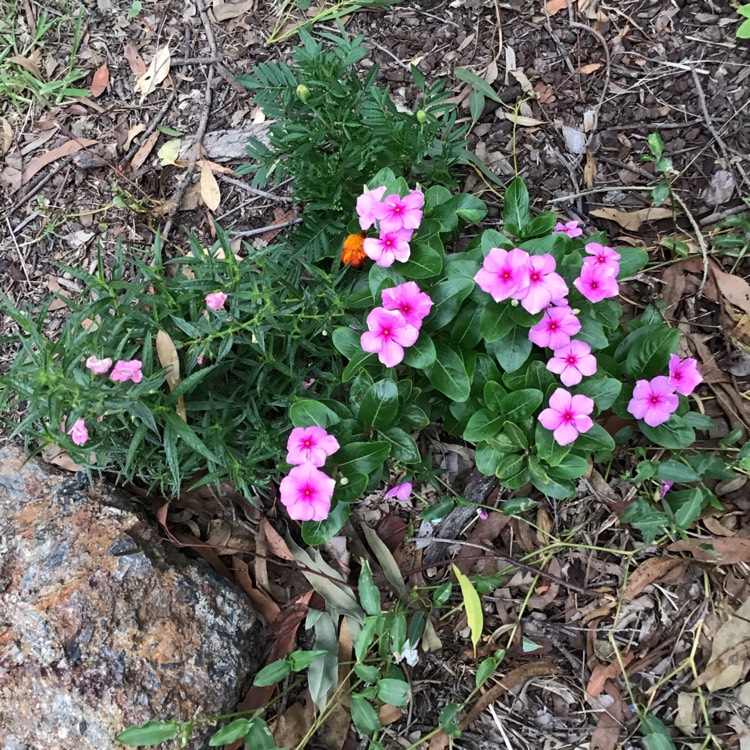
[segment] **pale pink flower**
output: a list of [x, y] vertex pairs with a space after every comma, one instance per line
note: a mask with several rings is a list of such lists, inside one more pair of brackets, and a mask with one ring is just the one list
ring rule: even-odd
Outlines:
[[592, 428], [593, 422], [589, 416], [595, 407], [592, 399], [583, 395], [573, 395], [564, 389], [559, 388], [550, 396], [549, 407], [541, 412], [538, 418], [543, 427], [553, 431], [553, 437], [558, 444], [563, 446], [574, 442], [580, 433], [585, 433]]
[[385, 493], [385, 499], [391, 499], [395, 498], [404, 501], [408, 499], [412, 492], [412, 482], [404, 482], [393, 487]]
[[557, 232], [564, 233], [571, 238], [575, 238], [582, 235], [583, 231], [578, 226], [578, 221], [570, 221], [565, 223], [558, 222], [552, 232]]
[[373, 207], [373, 214], [379, 220], [381, 232], [398, 232], [403, 229], [414, 230], [420, 226], [423, 214], [424, 196], [422, 192], [417, 190], [411, 190], [409, 194], [402, 198], [396, 194], [391, 194]]
[[429, 295], [421, 291], [418, 285], [413, 280], [388, 289], [383, 290], [381, 294], [384, 308], [388, 310], [398, 310], [403, 316], [407, 323], [420, 329], [423, 319], [430, 313], [433, 303]]
[[660, 498], [664, 498], [667, 493], [669, 492], [673, 485], [673, 482], [667, 481], [662, 481], [662, 487], [660, 491]]
[[583, 377], [593, 375], [597, 369], [596, 359], [591, 353], [591, 348], [587, 343], [573, 340], [568, 344], [554, 351], [554, 355], [547, 365], [548, 370], [559, 375], [563, 385], [572, 386], [580, 383]]
[[79, 417], [70, 429], [71, 430], [66, 430], [66, 424], [64, 419], [61, 425], [61, 428], [64, 433], [70, 435], [74, 444], [78, 446], [82, 446], [89, 440], [89, 434], [87, 428], [83, 419]]
[[298, 427], [293, 429], [288, 439], [287, 446], [288, 453], [286, 459], [287, 463], [296, 465], [310, 463], [314, 466], [321, 467], [325, 464], [327, 457], [339, 450], [340, 446], [336, 438], [328, 433], [322, 428], [318, 426]]
[[555, 272], [556, 264], [554, 257], [549, 254], [531, 255], [522, 287], [515, 296], [529, 313], [536, 314], [549, 306], [553, 300], [558, 300], [565, 297], [568, 293], [567, 285], [561, 276]]
[[615, 275], [611, 267], [598, 265], [585, 265], [581, 268], [581, 276], [574, 281], [574, 285], [585, 298], [594, 303], [599, 302], [606, 298], [617, 296], [619, 289]]
[[488, 518], [488, 514], [486, 510], [482, 508], [478, 508], [476, 512], [480, 520], [487, 520]]
[[367, 318], [368, 331], [361, 335], [361, 346], [364, 351], [378, 354], [379, 361], [388, 367], [397, 366], [404, 358], [404, 347], [412, 346], [416, 341], [419, 335], [418, 329], [408, 324], [400, 312], [379, 307], [372, 310]]
[[611, 270], [615, 277], [619, 274], [620, 266], [619, 267], [620, 254], [615, 251], [612, 248], [593, 242], [585, 244], [585, 250], [588, 256], [583, 259], [583, 264], [591, 266], [599, 266]]
[[127, 361], [123, 360], [119, 360], [115, 365], [109, 377], [113, 381], [125, 382], [130, 380], [136, 384], [142, 382], [142, 362], [139, 360], [133, 360]]
[[294, 467], [279, 485], [281, 503], [285, 506], [291, 519], [302, 521], [322, 521], [329, 515], [332, 498], [336, 481], [309, 463]]
[[301, 386], [302, 384], [303, 389], [307, 390], [308, 389], [316, 382], [315, 378], [311, 377], [311, 378], [305, 381], [302, 381]]
[[395, 232], [381, 232], [380, 238], [365, 238], [364, 243], [364, 253], [382, 267], [391, 267], [395, 261], [404, 262], [408, 261], [410, 254], [409, 240], [411, 236], [411, 230], [403, 230]]
[[207, 295], [206, 294], [205, 301], [208, 308], [214, 311], [218, 311], [223, 309], [228, 296], [226, 293], [220, 292], [215, 292]]
[[363, 194], [358, 197], [356, 204], [356, 211], [358, 215], [360, 226], [362, 230], [367, 230], [375, 224], [376, 218], [374, 211], [375, 206], [380, 202], [385, 191], [385, 186], [381, 186], [370, 190], [366, 190]]
[[658, 376], [649, 381], [644, 379], [638, 380], [634, 389], [632, 398], [627, 407], [628, 411], [637, 419], [643, 419], [650, 427], [655, 427], [669, 420], [671, 414], [678, 408], [679, 399], [675, 392], [675, 388], [670, 382], [669, 378], [665, 376]]
[[542, 320], [529, 330], [529, 339], [538, 346], [550, 348], [556, 350], [569, 343], [572, 336], [576, 335], [581, 330], [581, 324], [568, 305], [554, 307], [549, 307], [545, 310]]
[[482, 290], [491, 295], [496, 302], [500, 302], [515, 296], [526, 279], [529, 262], [529, 256], [527, 252], [519, 248], [515, 248], [509, 251], [499, 248], [492, 248], [484, 259], [483, 266], [475, 275], [474, 280]]
[[678, 355], [674, 354], [670, 355], [669, 370], [669, 382], [674, 388], [679, 393], [686, 396], [690, 395], [701, 382], [703, 382], [703, 378], [697, 368], [697, 361], [693, 358], [687, 358], [681, 361]]
[[99, 359], [95, 356], [89, 356], [84, 365], [96, 375], [104, 374], [109, 371], [112, 364], [112, 359], [110, 358]]

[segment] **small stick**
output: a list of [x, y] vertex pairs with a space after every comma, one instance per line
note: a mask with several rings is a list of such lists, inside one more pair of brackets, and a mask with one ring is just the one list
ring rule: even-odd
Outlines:
[[[604, 85], [601, 90], [598, 102], [595, 108], [595, 121], [593, 129], [595, 131], [598, 126], [599, 113], [608, 91], [611, 75], [611, 60], [609, 48], [606, 40], [598, 31], [591, 27], [571, 20], [569, 24], [571, 28], [585, 31], [593, 35], [599, 42], [604, 51], [606, 64]], [[568, 2], [569, 13], [572, 13], [572, 4]]]
[[16, 210], [22, 206], [32, 198], [52, 179], [69, 165], [73, 160], [75, 154], [70, 154], [57, 163], [50, 171], [41, 176], [31, 183], [24, 194], [10, 207], [8, 215], [12, 215]]
[[713, 213], [703, 218], [699, 222], [700, 226], [704, 226], [716, 223], [730, 216], [746, 211], [750, 211], [750, 206], [743, 204], [722, 211]]
[[294, 202], [290, 198], [279, 196], [269, 192], [255, 188], [235, 178], [230, 177], [226, 175], [219, 175], [219, 179], [222, 181], [235, 186], [254, 195], [283, 203], [289, 203]]
[[176, 92], [172, 91], [160, 110], [147, 127], [141, 136], [137, 143], [133, 143], [125, 156], [124, 161], [129, 162], [135, 155], [142, 144], [154, 131], [165, 117], [176, 97]]
[[196, 58], [176, 58], [171, 60], [170, 67], [193, 65], [207, 65], [222, 62], [222, 57], [198, 57]]
[[230, 233], [232, 237], [237, 238], [249, 237], [259, 235], [271, 231], [285, 228], [294, 224], [301, 222], [301, 218], [295, 218], [297, 219], [290, 220], [276, 224], [254, 229], [231, 232]]
[[12, 240], [19, 258], [24, 275], [28, 284], [31, 283], [25, 259], [17, 242], [13, 228], [8, 217], [6, 215], [6, 223]]

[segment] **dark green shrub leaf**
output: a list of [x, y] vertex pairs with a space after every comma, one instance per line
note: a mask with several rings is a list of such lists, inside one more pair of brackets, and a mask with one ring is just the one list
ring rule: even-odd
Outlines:
[[475, 286], [474, 280], [464, 278], [454, 278], [440, 281], [431, 292], [433, 303], [432, 309], [424, 324], [426, 331], [435, 331], [449, 324], [456, 316], [463, 300], [467, 298]]
[[337, 481], [334, 491], [333, 500], [338, 503], [350, 503], [359, 499], [365, 493], [368, 483], [368, 475], [364, 473], [351, 473]]
[[641, 531], [644, 544], [650, 544], [669, 527], [669, 520], [665, 513], [658, 510], [647, 500], [640, 498], [628, 506], [620, 515], [620, 521], [633, 526]]
[[499, 507], [499, 511], [508, 516], [516, 516], [534, 509], [538, 506], [538, 501], [528, 498], [512, 498], [502, 503]]
[[238, 718], [223, 727], [213, 734], [209, 742], [209, 747], [214, 747], [221, 746], [232, 743], [245, 738], [249, 731], [251, 726], [251, 721], [243, 718]]
[[439, 342], [436, 346], [436, 362], [425, 372], [434, 387], [452, 400], [460, 403], [467, 400], [470, 394], [470, 382], [463, 359], [450, 347]]
[[436, 355], [435, 346], [432, 337], [426, 332], [421, 332], [419, 337], [413, 346], [406, 349], [405, 352], [404, 363], [409, 366], [419, 369], [425, 369], [431, 366], [435, 361]]
[[677, 491], [672, 490], [666, 494], [666, 501], [674, 513], [676, 526], [681, 530], [687, 530], [692, 523], [698, 518], [707, 504], [702, 491], [699, 487], [693, 489]]
[[470, 194], [459, 194], [450, 199], [446, 205], [452, 211], [461, 219], [466, 222], [472, 224], [480, 221], [487, 215], [487, 208], [484, 202], [475, 196]]
[[296, 402], [291, 406], [290, 413], [290, 418], [294, 427], [301, 427], [318, 426], [323, 428], [327, 428], [340, 421], [338, 415], [329, 408], [318, 401], [310, 399], [304, 399]]
[[410, 692], [410, 684], [402, 680], [390, 678], [382, 679], [377, 682], [377, 694], [379, 699], [385, 703], [399, 707], [407, 705]]
[[373, 581], [372, 573], [368, 563], [364, 558], [361, 562], [361, 567], [358, 584], [359, 598], [363, 608], [368, 615], [378, 615], [381, 611], [381, 602], [380, 591]]
[[392, 380], [386, 379], [374, 383], [366, 393], [360, 407], [359, 418], [367, 424], [380, 429], [390, 426], [396, 418], [399, 402], [397, 384]]
[[335, 455], [335, 460], [341, 471], [347, 477], [358, 473], [369, 474], [381, 466], [390, 453], [390, 444], [383, 441], [371, 441], [369, 442], [356, 442], [343, 446]]
[[480, 331], [483, 339], [488, 343], [492, 343], [501, 339], [508, 334], [514, 325], [509, 313], [510, 309], [510, 305], [506, 302], [502, 303], [496, 303], [490, 299], [485, 305], [480, 314]]
[[370, 736], [378, 732], [381, 727], [377, 714], [371, 704], [362, 696], [358, 694], [353, 694], [351, 698], [351, 716], [354, 724], [358, 731], [367, 736]]
[[293, 672], [297, 673], [309, 667], [311, 663], [321, 656], [328, 652], [322, 648], [317, 650], [311, 650], [307, 651], [303, 650], [296, 650], [289, 654], [287, 658]]
[[427, 244], [419, 243], [415, 243], [411, 248], [409, 260], [404, 264], [399, 264], [399, 269], [403, 277], [409, 280], [431, 278], [438, 275], [442, 269], [443, 265], [443, 260], [440, 254], [434, 249]]
[[667, 371], [670, 355], [676, 351], [679, 344], [679, 330], [671, 329], [659, 324], [649, 325], [647, 331], [634, 340], [628, 351], [625, 364], [626, 370], [634, 379], [651, 378]]
[[702, 477], [691, 467], [681, 462], [674, 460], [667, 460], [659, 463], [655, 473], [656, 478], [662, 481], [676, 482], [679, 483], [700, 481]]
[[378, 680], [380, 672], [376, 666], [361, 664], [363, 663], [357, 663], [354, 667], [355, 673], [359, 679], [369, 683], [374, 683]]
[[576, 393], [584, 395], [592, 398], [597, 409], [601, 412], [611, 407], [619, 395], [622, 388], [622, 382], [613, 378], [606, 378], [592, 378], [584, 379], [576, 388]]
[[677, 450], [687, 448], [695, 442], [695, 433], [692, 427], [682, 418], [674, 413], [668, 421], [656, 427], [651, 427], [642, 421], [639, 422], [640, 428], [643, 434], [650, 440], [660, 446], [666, 448], [673, 450]]
[[463, 436], [465, 440], [476, 443], [493, 437], [501, 431], [505, 419], [504, 415], [492, 412], [487, 409], [481, 409], [473, 414], [469, 420], [464, 431]]
[[600, 425], [595, 422], [591, 429], [587, 432], [580, 435], [572, 445], [576, 450], [585, 451], [596, 452], [604, 450], [610, 451], [614, 451], [615, 447], [615, 443], [613, 437]]
[[394, 426], [378, 431], [378, 437], [384, 441], [390, 442], [390, 456], [396, 460], [407, 464], [418, 463], [421, 459], [418, 447], [413, 438], [401, 428]]
[[505, 336], [492, 344], [488, 344], [487, 348], [496, 358], [502, 369], [509, 373], [517, 370], [527, 361], [532, 349], [532, 343], [528, 338], [528, 330], [519, 326], [515, 326]]
[[533, 389], [522, 389], [510, 393], [502, 399], [500, 406], [500, 412], [507, 421], [517, 424], [528, 417], [532, 415], [541, 404], [543, 399], [543, 392]]
[[281, 681], [291, 673], [291, 667], [286, 659], [279, 659], [267, 665], [256, 674], [252, 685], [259, 687], [264, 687], [274, 685]]
[[615, 248], [621, 257], [619, 261], [620, 269], [618, 276], [618, 280], [620, 280], [631, 277], [647, 265], [649, 258], [648, 253], [641, 248], [626, 246]]
[[346, 327], [344, 328], [338, 328], [333, 331], [332, 338], [333, 344], [340, 353], [350, 359], [362, 351], [360, 341], [361, 335], [350, 328]]
[[530, 205], [528, 192], [524, 183], [520, 177], [516, 177], [511, 181], [506, 190], [504, 198], [504, 205], [503, 216], [505, 224], [512, 224], [522, 231], [530, 221]]
[[[303, 521], [301, 525], [301, 531], [302, 537], [306, 544], [314, 547], [326, 543], [341, 530], [348, 519], [350, 514], [350, 503], [339, 501], [331, 511], [327, 517], [321, 521]], [[361, 496], [362, 493], [358, 493], [357, 498]]]

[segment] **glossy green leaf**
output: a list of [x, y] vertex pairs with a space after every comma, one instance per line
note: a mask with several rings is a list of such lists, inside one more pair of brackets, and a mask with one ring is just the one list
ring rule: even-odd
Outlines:
[[514, 324], [510, 316], [510, 304], [506, 302], [499, 303], [489, 300], [483, 308], [480, 314], [480, 331], [483, 339], [488, 343], [492, 343], [506, 336], [514, 326]]
[[245, 738], [250, 729], [252, 722], [243, 718], [238, 718], [221, 728], [213, 734], [209, 742], [209, 747], [220, 747], [237, 741]]
[[500, 412], [507, 421], [514, 423], [518, 423], [535, 413], [535, 412], [541, 404], [543, 399], [543, 392], [533, 389], [522, 389], [510, 393], [502, 399], [500, 406]]
[[377, 681], [377, 695], [380, 700], [387, 704], [399, 707], [403, 707], [407, 705], [410, 693], [410, 687], [409, 683], [402, 680], [391, 678], [387, 678]]
[[523, 230], [530, 220], [530, 206], [529, 195], [523, 180], [519, 177], [515, 177], [509, 184], [506, 190], [504, 198], [504, 205], [503, 216], [505, 224], [512, 224], [521, 230]]
[[409, 260], [404, 264], [399, 264], [399, 271], [404, 278], [412, 280], [430, 278], [437, 276], [443, 268], [443, 260], [441, 255], [434, 249], [427, 244], [419, 243], [415, 243], [411, 248]]
[[430, 314], [424, 323], [425, 331], [436, 331], [448, 325], [456, 316], [463, 300], [467, 298], [475, 286], [474, 280], [463, 278], [454, 278], [441, 281], [434, 287], [431, 293], [433, 304]]
[[359, 418], [367, 424], [380, 429], [388, 427], [393, 424], [398, 411], [399, 401], [398, 389], [395, 382], [389, 379], [384, 379], [373, 384], [365, 395], [360, 407]]
[[273, 686], [288, 676], [291, 672], [291, 668], [286, 659], [279, 659], [267, 665], [258, 672], [253, 681], [253, 685], [259, 687]]
[[381, 603], [380, 590], [374, 583], [371, 570], [368, 561], [363, 559], [361, 562], [361, 567], [358, 584], [359, 598], [363, 608], [368, 615], [376, 615], [381, 613]]
[[301, 531], [302, 537], [306, 544], [310, 546], [318, 546], [326, 543], [342, 529], [349, 517], [351, 509], [349, 503], [339, 501], [326, 518], [320, 521], [303, 521], [301, 525]]
[[303, 399], [295, 402], [290, 409], [290, 418], [294, 427], [301, 427], [318, 426], [323, 428], [327, 428], [339, 422], [339, 416], [329, 408], [317, 401], [310, 399]]
[[449, 345], [438, 343], [436, 347], [436, 361], [431, 367], [427, 368], [426, 373], [433, 386], [442, 393], [454, 401], [459, 402], [466, 401], [470, 394], [470, 382], [463, 359]]
[[435, 346], [431, 335], [423, 330], [414, 345], [405, 350], [404, 364], [419, 369], [425, 369], [431, 366], [435, 362], [436, 354]]
[[390, 456], [396, 460], [406, 464], [418, 463], [421, 459], [419, 449], [414, 439], [400, 427], [394, 426], [378, 431], [378, 438], [383, 441], [387, 441], [390, 445]]
[[466, 612], [468, 625], [470, 630], [472, 644], [476, 656], [476, 648], [481, 638], [484, 624], [484, 615], [480, 598], [470, 579], [454, 564], [453, 571], [462, 593], [464, 607]]
[[123, 744], [131, 746], [151, 746], [160, 744], [176, 737], [181, 726], [176, 721], [149, 721], [142, 725], [129, 727], [117, 735], [116, 740]]
[[493, 437], [501, 431], [505, 419], [504, 415], [489, 411], [488, 409], [480, 409], [471, 416], [464, 430], [463, 436], [465, 440], [476, 443]]
[[626, 370], [634, 379], [651, 378], [667, 371], [670, 355], [676, 351], [679, 344], [679, 331], [659, 324], [649, 325], [647, 332], [634, 340], [628, 351], [625, 364]]
[[600, 412], [610, 408], [620, 394], [622, 387], [622, 382], [613, 378], [603, 377], [605, 378], [586, 378], [575, 388], [575, 392], [592, 398], [596, 407]]
[[643, 434], [652, 442], [664, 448], [675, 450], [687, 448], [695, 442], [695, 433], [693, 429], [683, 418], [673, 414], [668, 421], [656, 427], [651, 427], [642, 421], [639, 422], [640, 428]]
[[701, 475], [696, 472], [691, 466], [676, 460], [669, 459], [658, 463], [655, 475], [658, 480], [680, 483], [701, 481]]
[[355, 473], [369, 474], [383, 464], [390, 452], [390, 444], [383, 441], [372, 441], [368, 442], [354, 442], [343, 446], [335, 455], [335, 461], [345, 476]]
[[492, 344], [488, 344], [487, 348], [496, 358], [502, 369], [509, 373], [517, 370], [527, 361], [532, 349], [532, 343], [528, 338], [528, 330], [515, 325], [505, 336]]
[[381, 725], [375, 710], [369, 702], [363, 697], [354, 693], [351, 697], [351, 713], [352, 721], [359, 732], [366, 736], [370, 736], [379, 731]]

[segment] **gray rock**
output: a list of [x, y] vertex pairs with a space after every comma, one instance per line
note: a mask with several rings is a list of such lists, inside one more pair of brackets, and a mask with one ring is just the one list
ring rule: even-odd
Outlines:
[[[246, 597], [201, 560], [192, 560], [163, 543], [152, 522], [139, 515], [133, 499], [100, 485], [87, 490], [76, 477], [57, 475], [33, 460], [25, 464], [21, 452], [0, 449], [0, 748], [7, 750], [107, 750], [122, 746], [113, 739], [124, 727], [153, 719], [180, 720], [232, 711], [248, 678], [257, 665], [257, 620]], [[194, 736], [189, 748], [204, 748], [210, 728]]]

